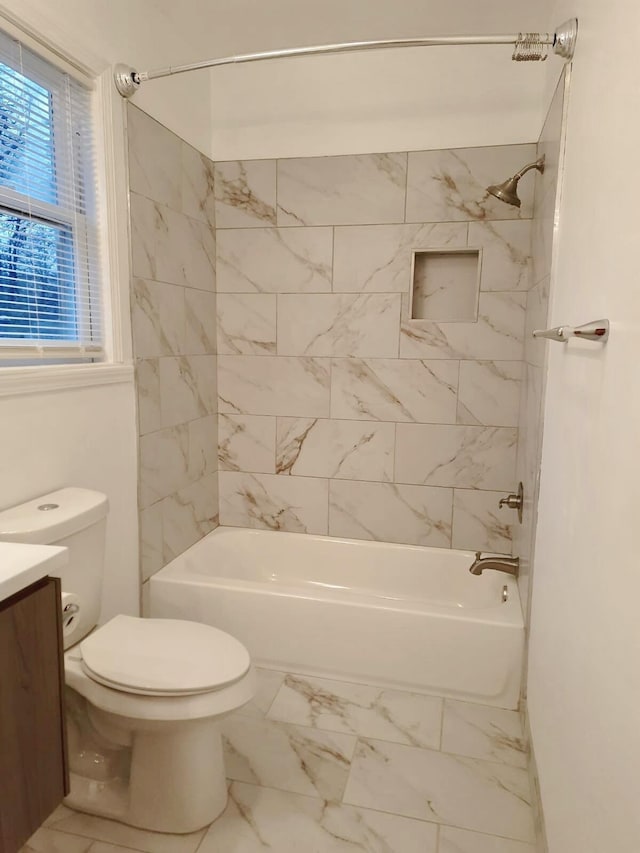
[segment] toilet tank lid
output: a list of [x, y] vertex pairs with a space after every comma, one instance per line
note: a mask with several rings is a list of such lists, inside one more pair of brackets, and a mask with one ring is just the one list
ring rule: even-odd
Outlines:
[[67, 487], [36, 498], [32, 500], [0, 512], [0, 541], [22, 542], [38, 544], [51, 544], [84, 529], [106, 517], [108, 510], [108, 500], [105, 494], [95, 491], [74, 487]]

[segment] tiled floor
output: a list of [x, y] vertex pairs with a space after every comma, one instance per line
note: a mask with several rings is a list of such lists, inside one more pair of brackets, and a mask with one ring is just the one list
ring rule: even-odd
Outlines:
[[231, 799], [225, 812], [210, 828], [185, 836], [159, 835], [60, 808], [32, 838], [22, 853], [202, 853], [355, 853], [534, 853], [534, 830], [520, 720], [517, 713], [433, 697], [261, 670], [258, 694], [252, 703], [223, 721]]

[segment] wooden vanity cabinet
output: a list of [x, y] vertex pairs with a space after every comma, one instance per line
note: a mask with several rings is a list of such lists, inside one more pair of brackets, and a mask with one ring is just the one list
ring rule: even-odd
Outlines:
[[44, 578], [0, 603], [0, 853], [16, 853], [61, 802], [68, 791], [68, 776], [64, 703], [64, 669], [59, 578]]

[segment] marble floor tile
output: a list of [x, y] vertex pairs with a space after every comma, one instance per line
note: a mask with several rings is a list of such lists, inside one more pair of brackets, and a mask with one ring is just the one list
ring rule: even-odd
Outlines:
[[340, 799], [345, 787], [356, 738], [349, 735], [321, 732], [313, 729], [236, 715], [232, 715], [220, 723], [224, 743], [227, 775], [231, 780], [251, 783], [335, 801]]
[[349, 804], [502, 836], [532, 842], [534, 834], [528, 777], [526, 771], [505, 765], [379, 741], [362, 739], [358, 741], [343, 801]]
[[224, 813], [210, 828], [199, 849], [199, 853], [258, 853], [268, 850], [278, 853], [367, 853], [435, 853], [437, 828], [433, 824], [327, 802], [323, 800], [235, 782], [230, 789], [229, 805]]
[[92, 839], [75, 836], [45, 828], [40, 828], [21, 849], [18, 853], [89, 853], [90, 848], [94, 851]]
[[278, 692], [282, 686], [285, 677], [285, 673], [274, 670], [270, 670], [261, 668], [256, 668], [255, 672], [256, 676], [256, 692], [252, 700], [246, 705], [239, 709], [238, 713], [247, 716], [261, 718], [265, 716], [269, 710]]
[[438, 748], [440, 737], [442, 702], [439, 698], [406, 692], [382, 689], [370, 686], [288, 674], [267, 715], [269, 719], [331, 731], [341, 732], [416, 746]]
[[485, 835], [474, 832], [443, 826], [440, 831], [439, 853], [535, 853], [535, 845], [521, 842], [489, 835]]
[[458, 701], [445, 700], [442, 736], [442, 751], [492, 761], [500, 762], [522, 768], [527, 768], [527, 752], [520, 715], [516, 712]]
[[102, 818], [74, 811], [64, 806], [60, 806], [45, 823], [46, 827], [79, 836], [133, 849], [142, 853], [195, 853], [206, 830], [200, 830], [192, 833], [181, 835], [151, 832]]

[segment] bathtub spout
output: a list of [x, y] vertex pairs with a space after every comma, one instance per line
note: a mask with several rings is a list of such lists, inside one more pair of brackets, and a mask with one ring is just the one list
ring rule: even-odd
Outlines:
[[517, 577], [519, 568], [519, 557], [482, 557], [480, 552], [476, 552], [475, 559], [469, 570], [472, 575], [481, 575], [485, 569], [490, 569], [507, 573]]

